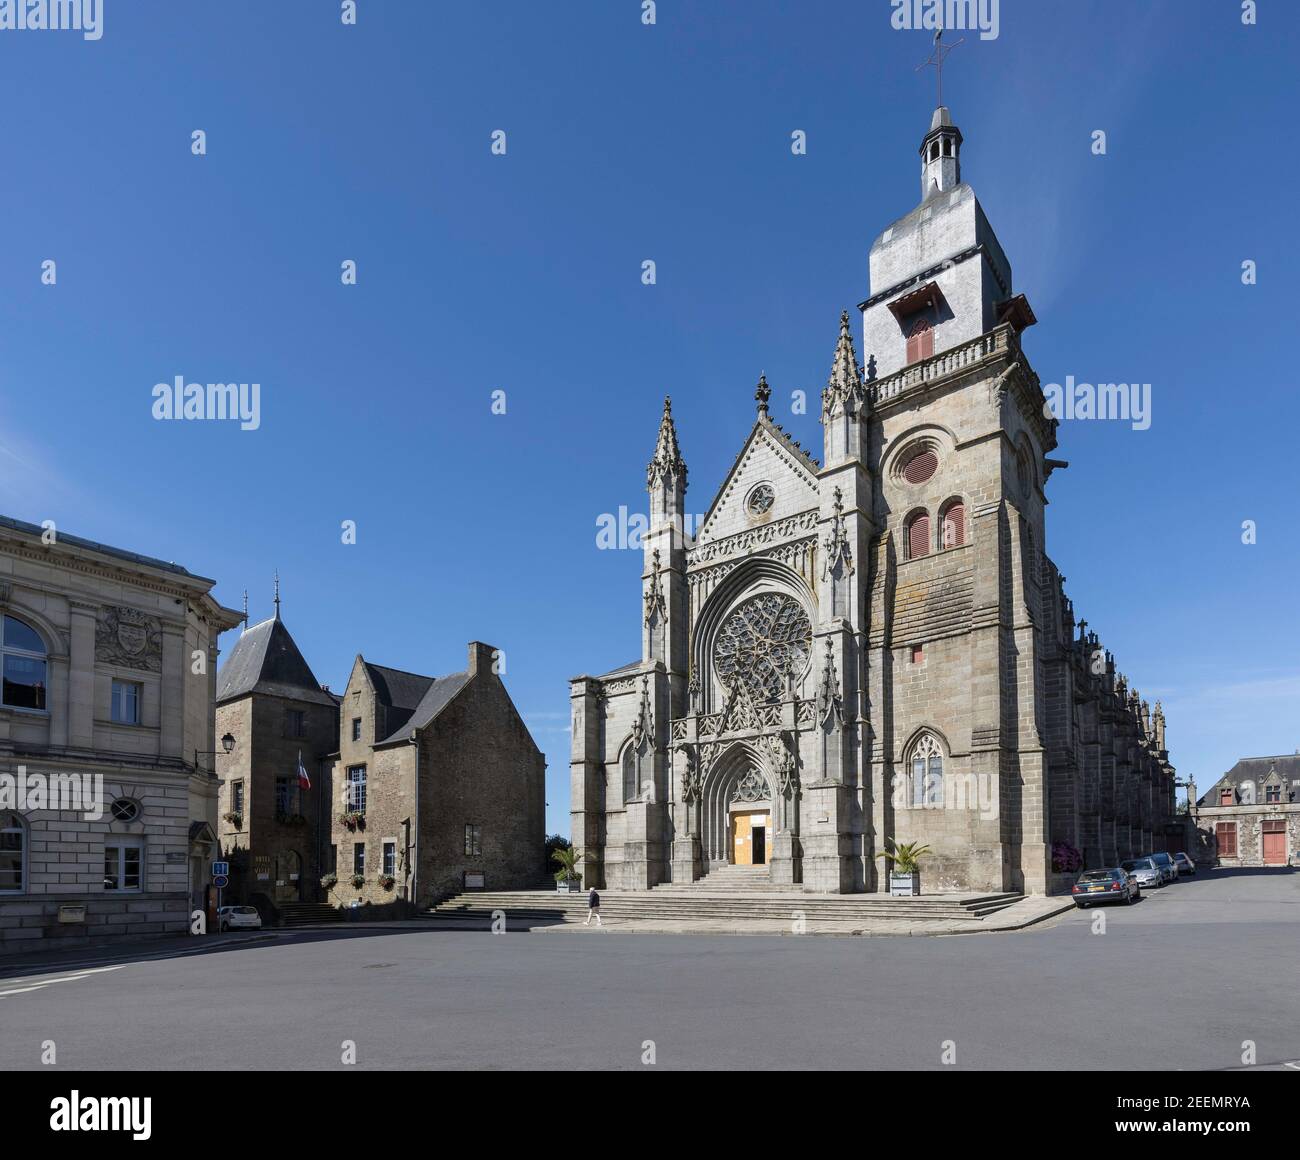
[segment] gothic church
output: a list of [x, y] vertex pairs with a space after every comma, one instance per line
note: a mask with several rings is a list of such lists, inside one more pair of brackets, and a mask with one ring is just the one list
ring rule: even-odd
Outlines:
[[614, 890], [696, 881], [724, 866], [749, 867], [755, 880], [790, 889], [839, 893], [886, 890], [885, 852], [895, 842], [926, 842], [934, 851], [923, 864], [926, 891], [1062, 890], [1079, 862], [1102, 867], [1173, 841], [1174, 784], [1159, 703], [1152, 713], [1085, 621], [1077, 624], [1060, 575], [1045, 553], [1045, 487], [1055, 468], [1056, 424], [1021, 346], [1022, 332], [1036, 321], [975, 194], [960, 178], [961, 133], [941, 106], [921, 144], [921, 203], [878, 236], [869, 254], [870, 296], [860, 304], [866, 369], [859, 365], [848, 314], [843, 314], [821, 412], [824, 444], [821, 463], [798, 446], [769, 416], [770, 387], [760, 379], [754, 426], [693, 539], [684, 534], [687, 473], [667, 400], [649, 469], [650, 529], [644, 540], [641, 660], [604, 675], [572, 680], [572, 837], [587, 857], [587, 881]]

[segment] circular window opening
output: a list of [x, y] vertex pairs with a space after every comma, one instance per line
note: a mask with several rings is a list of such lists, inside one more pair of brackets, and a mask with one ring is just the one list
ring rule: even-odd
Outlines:
[[130, 799], [122, 798], [114, 801], [109, 808], [113, 821], [132, 822], [138, 819], [141, 813], [140, 804]]
[[747, 510], [753, 515], [758, 516], [766, 515], [774, 506], [775, 498], [774, 490], [769, 484], [763, 483], [755, 487], [750, 493], [746, 501]]
[[938, 458], [935, 452], [929, 449], [924, 449], [911, 456], [904, 465], [902, 471], [903, 478], [910, 484], [920, 484], [926, 482], [934, 475], [938, 465]]

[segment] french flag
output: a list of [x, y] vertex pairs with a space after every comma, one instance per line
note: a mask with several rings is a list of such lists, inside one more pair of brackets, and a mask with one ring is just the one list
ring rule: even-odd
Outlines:
[[297, 761], [297, 776], [300, 789], [310, 790], [311, 786], [311, 781], [303, 763], [300, 750], [299, 749]]

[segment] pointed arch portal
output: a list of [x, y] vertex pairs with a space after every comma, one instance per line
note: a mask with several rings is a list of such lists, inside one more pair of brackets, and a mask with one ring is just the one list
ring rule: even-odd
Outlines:
[[703, 857], [707, 864], [767, 865], [771, 859], [776, 817], [774, 809], [773, 779], [766, 762], [750, 743], [737, 742], [719, 757], [706, 773], [702, 789], [701, 843]]

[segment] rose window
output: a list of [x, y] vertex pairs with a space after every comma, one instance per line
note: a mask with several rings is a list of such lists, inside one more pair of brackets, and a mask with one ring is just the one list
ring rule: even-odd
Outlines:
[[792, 680], [798, 679], [807, 668], [811, 645], [811, 628], [807, 613], [800, 602], [783, 593], [768, 593], [747, 600], [730, 613], [721, 627], [714, 650], [714, 664], [722, 684], [729, 689], [737, 681], [743, 683], [753, 699], [760, 701], [781, 700]]

